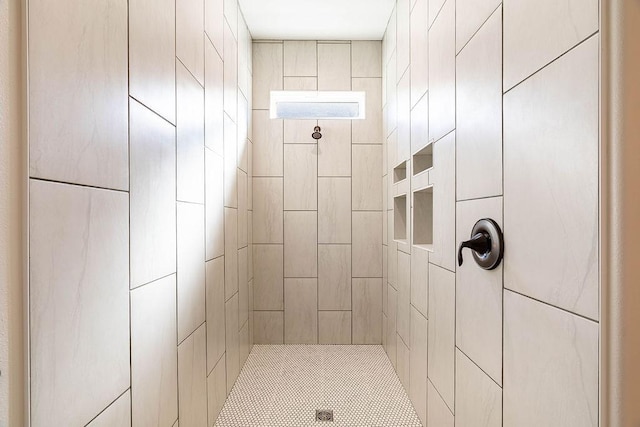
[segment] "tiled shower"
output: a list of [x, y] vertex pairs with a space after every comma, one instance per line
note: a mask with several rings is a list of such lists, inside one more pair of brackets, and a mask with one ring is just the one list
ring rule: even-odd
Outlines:
[[[383, 40], [254, 40], [237, 0], [98, 0], [91, 2], [29, 0], [27, 18], [29, 188], [28, 386], [29, 426], [213, 426], [249, 357], [249, 377], [272, 354], [295, 352], [326, 370], [334, 364], [313, 345], [347, 345], [345, 365], [357, 371], [381, 346], [402, 387], [397, 388], [423, 426], [599, 426], [600, 264], [600, 17], [598, 0], [560, 2], [553, 0], [396, 0]], [[366, 120], [286, 120], [270, 118], [271, 90], [361, 91], [366, 93]], [[457, 248], [480, 218], [492, 218], [504, 232], [505, 258], [495, 270], [480, 269], [467, 249], [459, 266]], [[287, 364], [279, 362], [277, 384], [287, 386]], [[345, 409], [358, 400], [352, 396], [332, 403]], [[310, 138], [315, 126], [321, 127], [322, 139]], [[413, 425], [387, 419], [379, 425]]]

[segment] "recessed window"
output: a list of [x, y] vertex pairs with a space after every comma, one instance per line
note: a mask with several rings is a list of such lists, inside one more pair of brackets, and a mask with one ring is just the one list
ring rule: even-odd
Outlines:
[[270, 118], [275, 119], [365, 119], [365, 92], [345, 91], [270, 91]]

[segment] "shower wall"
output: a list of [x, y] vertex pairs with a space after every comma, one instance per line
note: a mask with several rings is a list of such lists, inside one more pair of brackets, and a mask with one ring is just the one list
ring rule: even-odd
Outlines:
[[212, 425], [252, 346], [250, 209], [248, 204], [250, 166], [251, 36], [235, 0], [101, 0], [90, 2], [32, 0], [28, 2], [29, 164], [29, 315], [30, 417], [32, 426], [140, 426]]
[[[383, 167], [385, 271], [383, 301], [383, 340], [387, 353], [424, 424], [443, 426], [489, 426], [598, 426], [599, 334], [599, 1], [567, 2], [527, 0], [398, 0], [383, 41], [383, 92], [385, 145]], [[502, 264], [493, 271], [480, 270], [466, 248], [462, 267], [457, 265], [455, 253], [460, 242], [468, 239], [475, 221], [487, 217], [495, 219], [504, 231], [506, 253]]]
[[[380, 344], [382, 340], [382, 244], [383, 212], [381, 171], [383, 152], [381, 94], [382, 90], [381, 41], [255, 41], [253, 48], [254, 77], [253, 110], [254, 135], [253, 146], [253, 209], [255, 342], [265, 344]], [[271, 90], [366, 91], [366, 120], [273, 120], [269, 118], [269, 95]], [[321, 126], [322, 138], [316, 142], [311, 136], [315, 125]]]

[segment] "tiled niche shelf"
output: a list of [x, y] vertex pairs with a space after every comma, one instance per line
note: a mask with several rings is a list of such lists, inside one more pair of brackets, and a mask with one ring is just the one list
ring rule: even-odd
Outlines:
[[407, 163], [408, 162], [404, 161], [394, 168], [393, 173], [393, 182], [394, 184], [405, 180], [407, 176]]
[[433, 247], [433, 185], [413, 192], [413, 245], [420, 248], [432, 251]]
[[433, 166], [433, 144], [429, 142], [429, 144], [417, 152], [413, 156], [413, 175], [417, 175], [423, 172], [430, 170]]
[[394, 241], [402, 243], [407, 243], [407, 239], [408, 235], [407, 230], [407, 194], [402, 194], [394, 197], [394, 209], [393, 213], [394, 217]]

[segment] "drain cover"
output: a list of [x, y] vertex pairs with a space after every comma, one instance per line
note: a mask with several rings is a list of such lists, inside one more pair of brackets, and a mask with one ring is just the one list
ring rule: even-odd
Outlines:
[[333, 411], [331, 410], [316, 410], [316, 421], [333, 421]]

